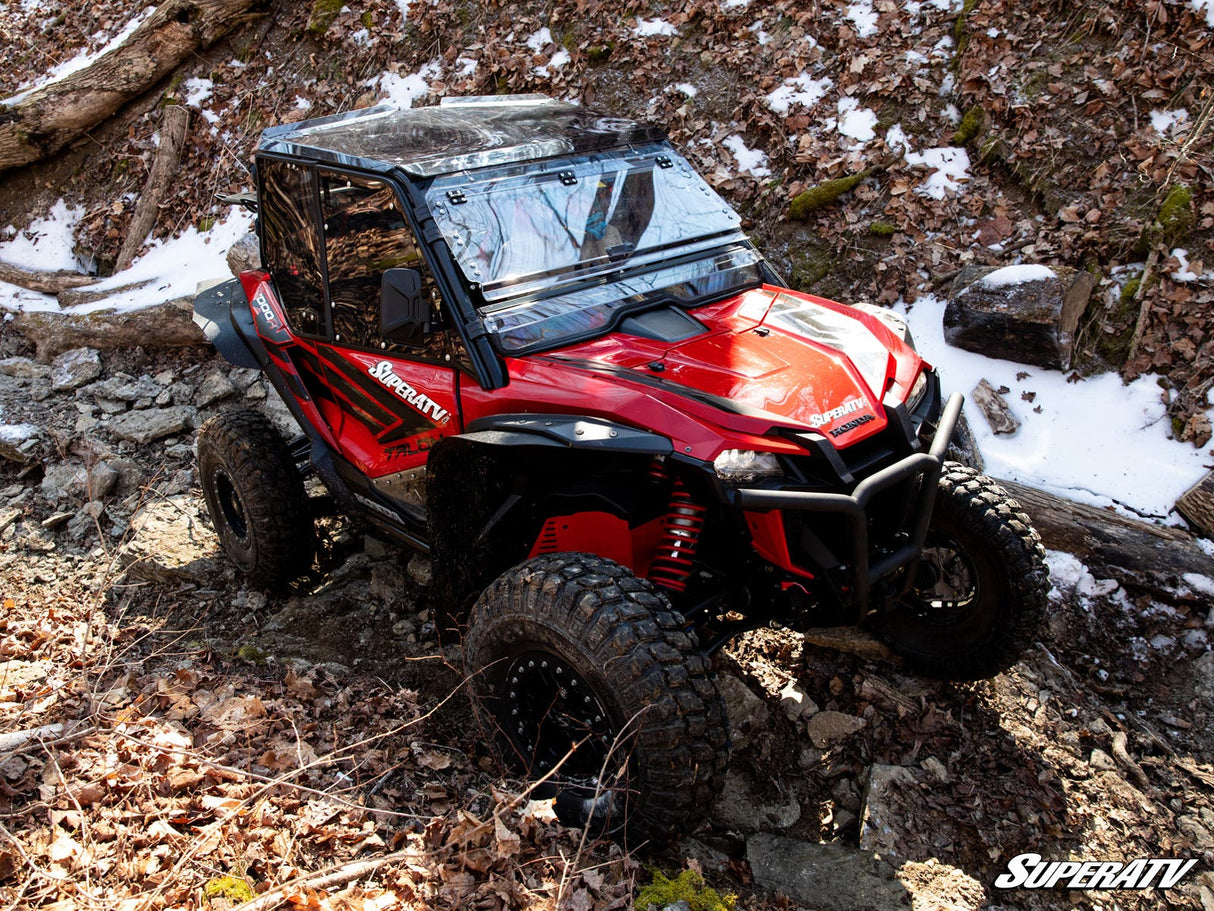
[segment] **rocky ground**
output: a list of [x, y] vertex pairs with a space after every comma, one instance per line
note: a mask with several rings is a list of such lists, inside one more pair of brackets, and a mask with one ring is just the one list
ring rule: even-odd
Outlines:
[[[747, 908], [1212, 907], [1214, 859], [1214, 658], [1209, 649], [1211, 581], [1196, 576], [1161, 597], [1086, 576], [1066, 554], [1050, 557], [1063, 584], [1041, 642], [1009, 673], [981, 685], [945, 685], [908, 676], [873, 642], [832, 635], [755, 632], [734, 643], [717, 660], [734, 734], [733, 770], [707, 825], [666, 851], [581, 841], [501, 775], [469, 718], [458, 646], [439, 647], [425, 608], [425, 563], [336, 520], [325, 520], [316, 575], [283, 597], [269, 597], [226, 565], [208, 525], [192, 462], [192, 431], [219, 408], [256, 407], [284, 416], [256, 373], [230, 368], [204, 349], [73, 349], [44, 364], [15, 332], [0, 341], [0, 598], [0, 896], [14, 906], [125, 908], [217, 906], [253, 886], [306, 907], [351, 907], [628, 908], [654, 866], [670, 876], [691, 868]], [[1011, 857], [1028, 851], [1050, 859], [1198, 858], [1183, 887], [1164, 892], [1002, 892], [992, 885]], [[291, 882], [334, 865], [391, 857], [351, 883]]]

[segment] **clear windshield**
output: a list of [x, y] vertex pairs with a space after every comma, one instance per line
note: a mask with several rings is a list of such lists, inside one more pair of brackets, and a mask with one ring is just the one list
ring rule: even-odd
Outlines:
[[738, 231], [740, 218], [679, 155], [665, 145], [650, 145], [647, 149], [575, 156], [549, 164], [544, 169], [511, 167], [437, 178], [427, 191], [427, 202], [466, 280], [479, 285], [487, 301], [497, 301], [539, 291], [568, 280], [651, 259], [654, 252], [673, 250], [704, 239]]
[[761, 258], [752, 247], [739, 246], [724, 253], [710, 254], [677, 265], [628, 274], [615, 281], [536, 299], [527, 299], [482, 309], [481, 314], [485, 327], [496, 338], [503, 352], [518, 353], [552, 347], [605, 332], [621, 311], [642, 307], [659, 299], [684, 304], [722, 298], [762, 282]]

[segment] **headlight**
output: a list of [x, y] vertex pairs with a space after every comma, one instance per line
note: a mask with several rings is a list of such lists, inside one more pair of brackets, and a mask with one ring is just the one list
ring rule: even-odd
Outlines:
[[927, 371], [921, 371], [913, 384], [909, 395], [906, 401], [906, 408], [908, 413], [913, 413], [921, 402], [928, 388], [927, 377]]
[[738, 450], [724, 450], [714, 461], [714, 467], [717, 477], [727, 483], [752, 483], [761, 479], [780, 476], [782, 472], [775, 455], [769, 452], [762, 452]]

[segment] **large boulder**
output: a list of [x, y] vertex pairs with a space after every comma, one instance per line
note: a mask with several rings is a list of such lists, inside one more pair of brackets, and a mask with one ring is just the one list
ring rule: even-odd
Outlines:
[[201, 504], [198, 498], [182, 494], [151, 502], [140, 508], [130, 522], [131, 533], [120, 551], [120, 558], [130, 578], [146, 581], [207, 583], [224, 575], [227, 565], [222, 556], [217, 538], [207, 522], [203, 520]]
[[1039, 265], [1018, 265], [998, 268], [968, 266], [957, 276], [944, 316], [944, 337], [950, 345], [992, 357], [1006, 359], [1051, 369], [1068, 369], [1071, 362], [1076, 328], [1098, 279], [1092, 273], [1060, 267], [1052, 268]]
[[70, 350], [63, 350], [53, 362], [50, 377], [52, 390], [58, 392], [74, 390], [97, 379], [101, 375], [103, 368], [97, 349], [71, 346]]
[[747, 840], [747, 856], [756, 884], [769, 891], [784, 893], [797, 902], [824, 911], [890, 911], [913, 908], [911, 893], [898, 881], [894, 867], [873, 854], [836, 844], [817, 844], [765, 833], [755, 835]]
[[142, 445], [179, 433], [193, 426], [196, 416], [196, 410], [188, 406], [175, 406], [165, 408], [126, 412], [113, 417], [108, 424], [108, 428], [115, 437]]
[[836, 843], [823, 844], [801, 841], [777, 835], [762, 833], [747, 838], [747, 856], [756, 884], [766, 890], [785, 894], [799, 904], [822, 911], [936, 911], [943, 908], [952, 911], [974, 911], [987, 905], [987, 897], [981, 884], [962, 870], [933, 859], [921, 862], [891, 860], [869, 850], [852, 848]]

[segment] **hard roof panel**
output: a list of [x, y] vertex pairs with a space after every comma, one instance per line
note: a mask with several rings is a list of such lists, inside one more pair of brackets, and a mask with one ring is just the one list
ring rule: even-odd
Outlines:
[[665, 139], [664, 133], [658, 128], [538, 96], [516, 96], [502, 99], [486, 98], [447, 99], [441, 106], [406, 109], [381, 107], [267, 129], [263, 134], [258, 151], [283, 153], [380, 171], [396, 167], [422, 177], [500, 164], [617, 147], [633, 143]]

